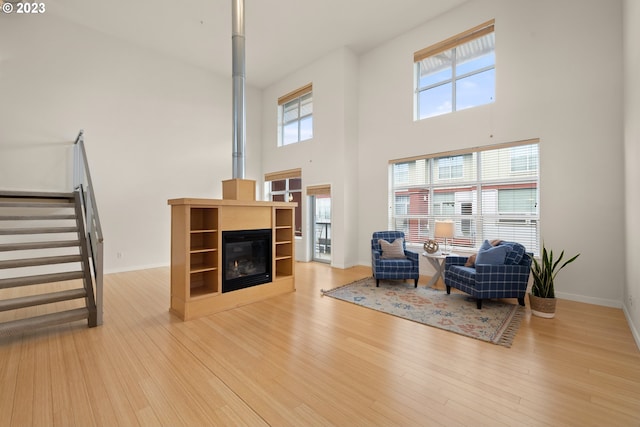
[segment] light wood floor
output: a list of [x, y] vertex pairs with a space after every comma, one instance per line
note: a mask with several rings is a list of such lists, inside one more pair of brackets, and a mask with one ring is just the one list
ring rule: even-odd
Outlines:
[[371, 274], [369, 268], [333, 269], [323, 264], [303, 263], [297, 264], [297, 292], [184, 323], [169, 314], [169, 268], [106, 275], [104, 325], [90, 330], [82, 322], [10, 338], [0, 338], [0, 426], [136, 426], [140, 425], [191, 426], [332, 426], [454, 425], [483, 426], [640, 426], [640, 355], [621, 310], [559, 300], [557, 318], [549, 320], [526, 316], [511, 348], [493, 345], [321, 296], [320, 289], [328, 289]]

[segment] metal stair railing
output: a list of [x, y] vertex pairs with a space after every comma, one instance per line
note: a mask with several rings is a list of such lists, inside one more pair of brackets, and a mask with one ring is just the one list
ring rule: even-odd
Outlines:
[[87, 247], [92, 269], [95, 289], [95, 297], [97, 325], [103, 324], [103, 236], [93, 187], [84, 142], [84, 131], [81, 129], [74, 143], [74, 161], [73, 180], [74, 190], [79, 192], [84, 214], [85, 229], [85, 233], [88, 243]]

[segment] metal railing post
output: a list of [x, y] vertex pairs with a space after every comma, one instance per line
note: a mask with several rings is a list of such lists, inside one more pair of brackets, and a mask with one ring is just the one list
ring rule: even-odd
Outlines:
[[103, 321], [103, 244], [101, 240], [97, 245], [97, 257], [95, 277], [96, 283], [96, 299], [97, 321], [97, 325], [102, 325]]
[[93, 282], [95, 285], [95, 302], [97, 314], [97, 325], [101, 325], [103, 321], [103, 237], [95, 199], [83, 137], [84, 131], [80, 130], [74, 145], [74, 171], [73, 169], [74, 191], [79, 191], [80, 199], [84, 207], [85, 237], [87, 244], [88, 255], [91, 259], [93, 268]]

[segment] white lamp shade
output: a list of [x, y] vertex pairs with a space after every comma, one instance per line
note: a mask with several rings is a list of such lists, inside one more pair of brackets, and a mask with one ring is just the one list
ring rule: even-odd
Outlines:
[[448, 220], [446, 221], [435, 221], [435, 225], [434, 236], [436, 238], [454, 238], [454, 225], [453, 221]]

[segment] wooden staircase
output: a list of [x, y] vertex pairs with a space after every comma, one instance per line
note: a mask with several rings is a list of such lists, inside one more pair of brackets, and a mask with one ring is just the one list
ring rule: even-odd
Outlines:
[[97, 326], [96, 309], [81, 202], [79, 192], [63, 193], [0, 191], [0, 336], [11, 335], [38, 328], [86, 319], [89, 327]]

